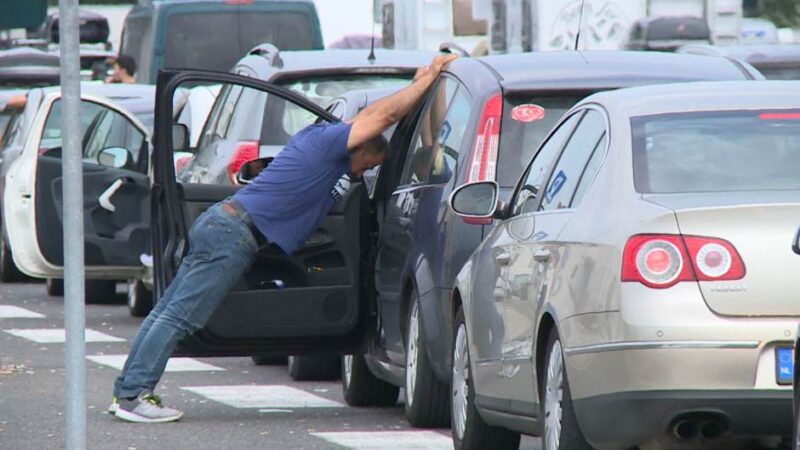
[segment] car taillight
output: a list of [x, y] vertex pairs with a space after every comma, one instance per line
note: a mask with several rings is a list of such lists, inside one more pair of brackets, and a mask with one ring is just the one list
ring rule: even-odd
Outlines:
[[[498, 93], [486, 99], [478, 125], [472, 150], [469, 157], [465, 179], [465, 183], [469, 183], [488, 180], [493, 181], [496, 176], [498, 149], [500, 136], [500, 129], [503, 106], [503, 97]], [[465, 222], [472, 224], [490, 224], [492, 219], [484, 219], [464, 218]]]
[[193, 156], [189, 155], [185, 156], [182, 156], [178, 158], [175, 162], [175, 170], [176, 174], [180, 173], [186, 166], [191, 160]]
[[236, 176], [240, 168], [247, 162], [257, 159], [259, 154], [259, 141], [239, 141], [233, 151], [227, 167], [228, 176], [232, 184], [238, 184]]
[[744, 263], [733, 245], [722, 239], [692, 236], [670, 235], [636, 235], [628, 239], [623, 254], [622, 281], [639, 282], [649, 287], [659, 289], [668, 288], [682, 281], [737, 280], [744, 276]]
[[743, 260], [733, 245], [725, 240], [714, 238], [691, 236], [684, 236], [684, 240], [693, 262], [698, 281], [738, 280], [744, 277], [745, 271]]

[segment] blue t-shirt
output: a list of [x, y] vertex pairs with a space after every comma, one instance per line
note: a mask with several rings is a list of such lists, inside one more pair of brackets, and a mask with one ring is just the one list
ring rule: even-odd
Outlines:
[[331, 208], [342, 198], [349, 188], [350, 157], [347, 146], [351, 125], [342, 123], [311, 125], [298, 132], [267, 167], [248, 185], [235, 194], [234, 198], [241, 203], [260, 232], [272, 243], [276, 244], [287, 254], [291, 254], [304, 243], [319, 226]]

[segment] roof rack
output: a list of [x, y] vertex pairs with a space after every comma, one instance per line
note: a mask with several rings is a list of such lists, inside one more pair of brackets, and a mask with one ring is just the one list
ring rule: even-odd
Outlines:
[[274, 45], [270, 43], [262, 43], [251, 49], [248, 55], [256, 55], [261, 56], [265, 58], [269, 61], [270, 65], [277, 68], [283, 68], [283, 61], [280, 56], [280, 52], [278, 48]]

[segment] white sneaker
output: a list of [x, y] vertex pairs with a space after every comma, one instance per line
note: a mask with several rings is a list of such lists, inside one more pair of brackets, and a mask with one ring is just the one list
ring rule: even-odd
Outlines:
[[112, 401], [107, 410], [108, 414], [114, 415], [118, 409], [119, 405], [119, 403], [118, 399], [116, 396], [112, 397]]
[[120, 399], [114, 416], [125, 421], [140, 423], [160, 423], [171, 422], [179, 420], [183, 415], [181, 411], [163, 406], [159, 397], [148, 391], [143, 391], [136, 399], [132, 400]]

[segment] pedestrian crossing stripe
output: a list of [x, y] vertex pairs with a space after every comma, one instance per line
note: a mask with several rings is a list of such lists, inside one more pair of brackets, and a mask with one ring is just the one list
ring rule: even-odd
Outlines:
[[0, 319], [23, 318], [45, 318], [46, 316], [42, 314], [23, 308], [11, 305], [0, 305]]
[[[2, 331], [40, 344], [63, 343], [66, 341], [66, 334], [64, 329], [11, 329]], [[85, 329], [85, 342], [89, 343], [96, 342], [125, 342], [125, 339], [120, 338], [113, 336], [91, 329]]]
[[408, 430], [404, 431], [365, 431], [343, 432], [312, 432], [311, 435], [322, 439], [333, 445], [355, 450], [379, 450], [390, 448], [394, 450], [453, 450], [452, 438], [448, 435], [441, 432], [426, 430]]
[[[187, 372], [210, 371], [223, 371], [226, 369], [202, 362], [192, 358], [179, 357], [169, 358], [165, 371], [168, 372]], [[121, 354], [119, 355], [92, 355], [85, 357], [89, 360], [101, 365], [107, 366], [121, 371], [128, 355]]]
[[328, 408], [345, 407], [342, 403], [327, 399], [299, 389], [284, 385], [230, 385], [228, 386], [205, 386], [181, 387], [181, 389], [194, 393], [220, 403], [237, 408], [252, 408], [274, 410], [292, 410], [302, 408]]

